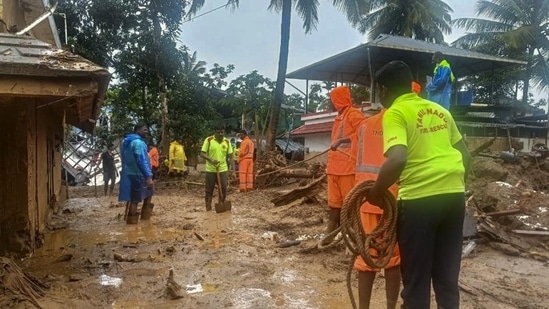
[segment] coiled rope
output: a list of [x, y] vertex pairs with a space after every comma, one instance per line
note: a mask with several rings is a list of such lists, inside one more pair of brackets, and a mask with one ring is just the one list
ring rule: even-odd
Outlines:
[[345, 199], [341, 210], [340, 227], [324, 238], [334, 237], [333, 241], [328, 244], [319, 243], [318, 248], [323, 249], [329, 248], [338, 244], [341, 240], [335, 239], [335, 235], [341, 232], [345, 243], [348, 249], [353, 253], [347, 273], [347, 288], [353, 309], [357, 308], [352, 289], [351, 282], [354, 265], [357, 256], [361, 256], [367, 265], [373, 268], [383, 269], [388, 264], [392, 256], [396, 243], [396, 228], [398, 211], [396, 201], [393, 195], [388, 191], [383, 194], [381, 208], [383, 212], [377, 226], [373, 230], [370, 234], [365, 233], [361, 222], [360, 209], [362, 205], [366, 201], [369, 192], [375, 182], [370, 180], [357, 184], [350, 192]]

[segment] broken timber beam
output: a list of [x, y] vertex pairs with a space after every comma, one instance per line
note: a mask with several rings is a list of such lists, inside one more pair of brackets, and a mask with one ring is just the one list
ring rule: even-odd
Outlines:
[[286, 205], [300, 198], [315, 194], [322, 189], [322, 184], [327, 176], [324, 175], [316, 180], [312, 182], [306, 186], [295, 189], [289, 192], [276, 197], [270, 201], [276, 206], [281, 206]]
[[490, 140], [484, 143], [475, 149], [470, 152], [470, 155], [473, 157], [480, 154], [483, 151], [487, 149], [495, 142], [496, 138], [497, 137], [495, 137]]
[[512, 230], [513, 232], [517, 234], [528, 235], [545, 236], [549, 236], [549, 231], [543, 231], [525, 230]]
[[498, 211], [494, 212], [490, 212], [481, 214], [481, 216], [488, 217], [499, 217], [503, 216], [519, 214], [523, 212], [521, 209], [509, 209], [511, 210]]

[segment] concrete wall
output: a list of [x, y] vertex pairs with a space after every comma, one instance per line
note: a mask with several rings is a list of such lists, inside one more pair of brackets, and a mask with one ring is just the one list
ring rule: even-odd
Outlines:
[[[518, 151], [530, 152], [533, 145], [537, 143], [546, 143], [546, 140], [541, 138], [511, 138], [511, 144], [513, 148]], [[506, 137], [497, 137], [493, 144], [489, 148], [490, 150], [495, 152], [502, 151], [509, 151], [509, 139]], [[466, 139], [469, 150], [474, 150], [486, 142], [492, 140], [492, 137], [471, 137], [467, 136]]]
[[[27, 24], [24, 17], [23, 12], [20, 8], [19, 0], [0, 0], [2, 3], [2, 15], [0, 15], [8, 27], [16, 26], [18, 30], [24, 29]], [[8, 32], [4, 25], [2, 23], [0, 27], [1, 31], [0, 32]]]
[[61, 140], [63, 136], [63, 130], [62, 121], [53, 110], [36, 108], [36, 103], [31, 99], [20, 99], [0, 103], [0, 130], [6, 134], [0, 134], [0, 142], [4, 149], [0, 153], [0, 178], [2, 182], [0, 189], [0, 254], [4, 255], [9, 252], [21, 255], [33, 252], [37, 245], [37, 236], [44, 232], [46, 222], [51, 213], [56, 201], [62, 199], [61, 176]]
[[[305, 159], [308, 159], [324, 151], [329, 148], [331, 144], [330, 141], [330, 137], [331, 133], [320, 133], [316, 134], [307, 134], [305, 137], [305, 141], [304, 145], [306, 150]], [[327, 154], [319, 157], [310, 162], [323, 162], [325, 163], [327, 159]]]

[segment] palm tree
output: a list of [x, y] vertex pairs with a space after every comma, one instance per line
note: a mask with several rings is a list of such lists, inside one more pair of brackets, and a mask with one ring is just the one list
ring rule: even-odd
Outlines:
[[203, 75], [206, 71], [206, 62], [204, 61], [198, 60], [197, 56], [197, 52], [195, 51], [191, 54], [188, 49], [185, 47], [181, 49], [183, 60], [183, 71], [186, 75], [191, 76], [199, 76]]
[[529, 80], [533, 78], [535, 84], [541, 89], [549, 86], [547, 76], [547, 63], [544, 56], [549, 50], [549, 0], [479, 0], [476, 5], [477, 15], [484, 15], [488, 19], [474, 18], [461, 18], [453, 21], [454, 25], [474, 32], [468, 33], [453, 43], [457, 45], [464, 44], [481, 44], [497, 38], [505, 42], [510, 47], [521, 51], [526, 55], [527, 65], [523, 82], [523, 102], [527, 104], [529, 93]]
[[[318, 8], [320, 4], [318, 0], [270, 0], [268, 9], [281, 13], [281, 39], [279, 55], [278, 71], [274, 96], [267, 132], [267, 151], [274, 150], [275, 146], [276, 130], [284, 97], [285, 77], [286, 76], [289, 51], [291, 17], [291, 13], [294, 8], [303, 21], [303, 27], [306, 33], [309, 33], [316, 29], [318, 22]], [[363, 0], [332, 0], [333, 5], [346, 14], [349, 21], [353, 24], [358, 23], [362, 13], [366, 8], [367, 1]], [[200, 8], [204, 5], [205, 0], [194, 0], [190, 7], [189, 14], [196, 14]], [[239, 0], [229, 0], [227, 5], [236, 6], [239, 4]]]
[[450, 13], [454, 11], [443, 0], [364, 0], [369, 4], [366, 9], [362, 8], [364, 14], [353, 25], [362, 33], [369, 32], [369, 38], [374, 39], [381, 34], [389, 34], [409, 37], [420, 40], [438, 43], [444, 42], [444, 34], [450, 34], [452, 29], [450, 25], [451, 21]]

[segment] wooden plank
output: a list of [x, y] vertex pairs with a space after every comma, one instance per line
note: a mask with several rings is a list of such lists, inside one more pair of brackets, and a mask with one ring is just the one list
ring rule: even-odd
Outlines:
[[485, 216], [486, 217], [490, 216], [491, 217], [499, 217], [503, 216], [519, 214], [523, 212], [521, 209], [512, 209], [508, 210], [500, 211], [485, 213], [481, 214], [481, 216]]
[[285, 194], [280, 195], [272, 199], [271, 202], [276, 206], [281, 206], [286, 205], [300, 198], [304, 197], [308, 195], [313, 195], [317, 193], [322, 187], [321, 185], [325, 179], [327, 175], [323, 175], [323, 176], [316, 180], [312, 182], [306, 186], [295, 189]]
[[16, 76], [10, 76], [8, 77], [0, 77], [0, 94], [5, 96], [26, 97], [39, 97], [43, 96], [56, 97], [84, 97], [97, 94], [98, 90], [98, 83], [94, 81], [74, 79], [40, 79]]
[[544, 236], [549, 236], [549, 231], [542, 231], [524, 230], [512, 230], [514, 233], [523, 235], [527, 235]]

